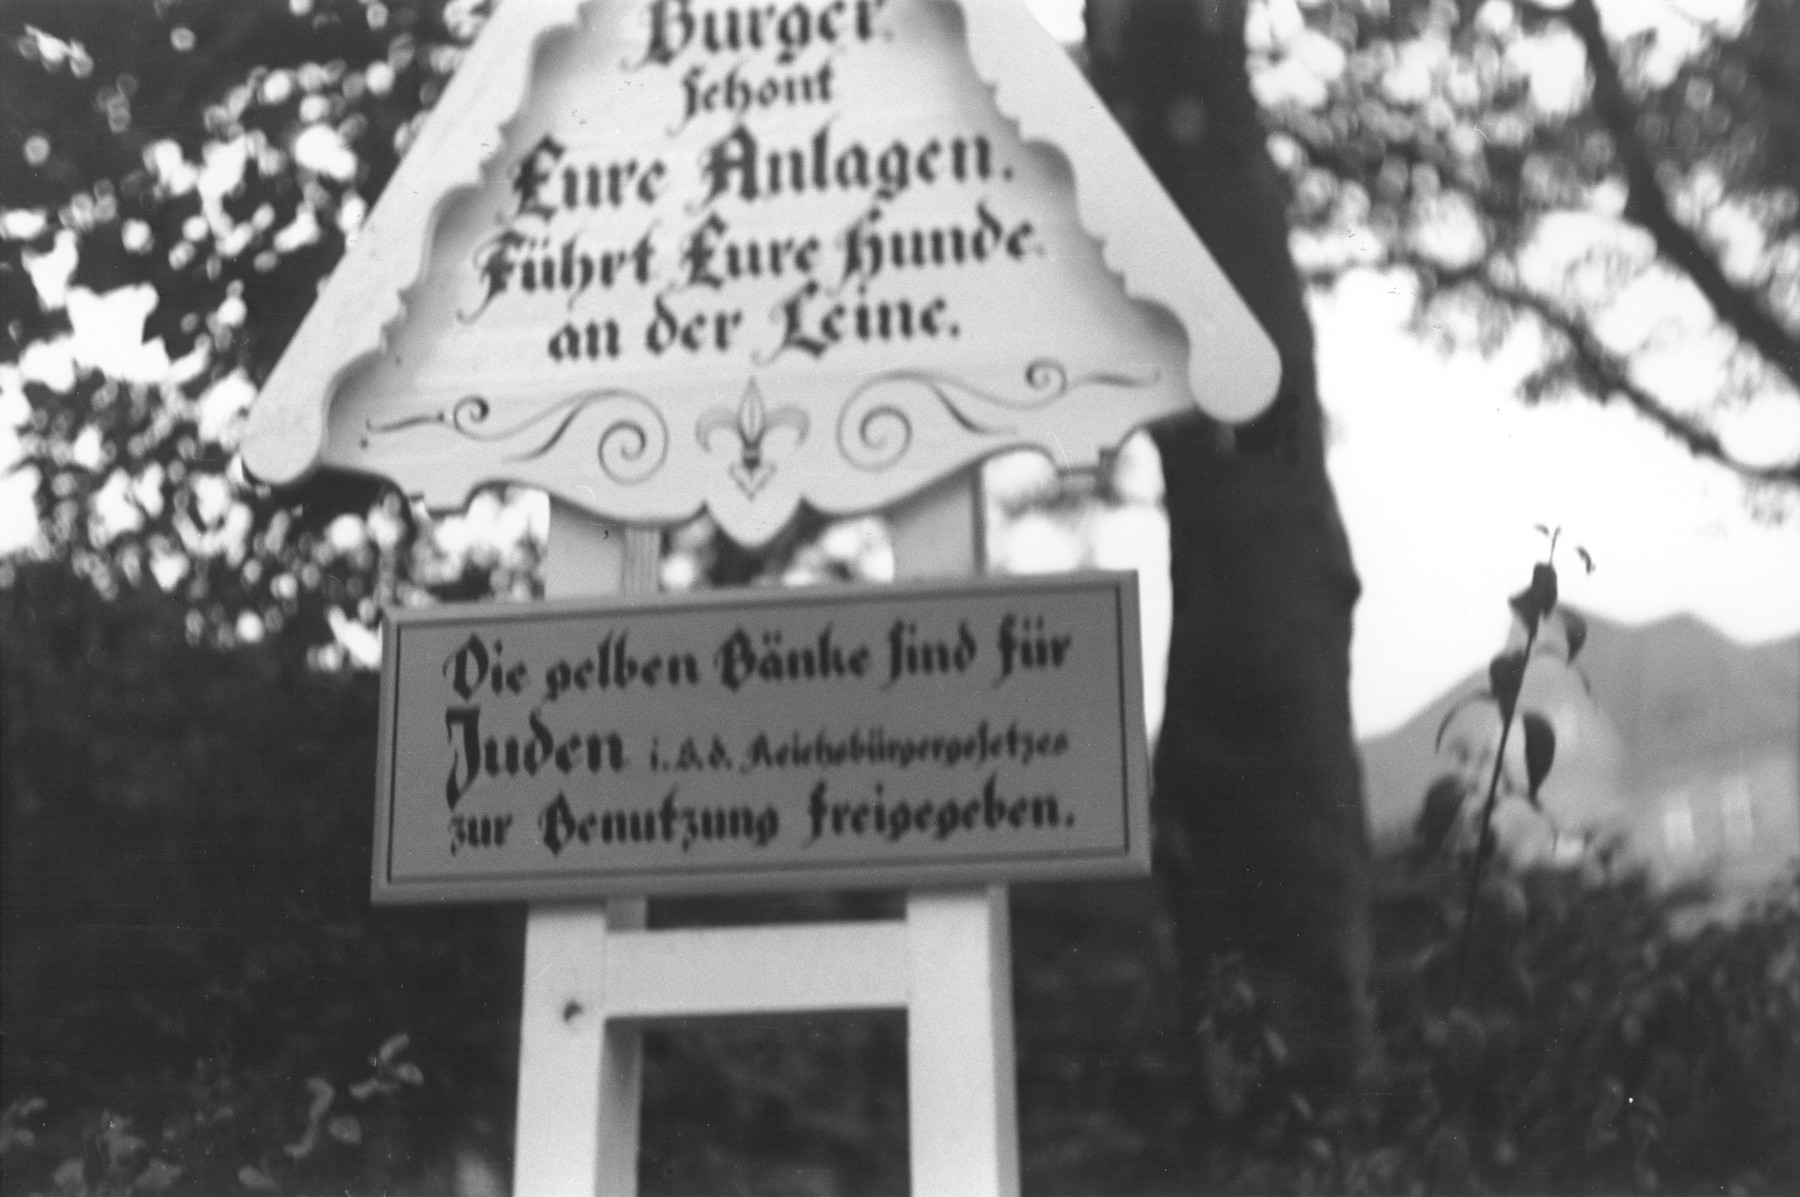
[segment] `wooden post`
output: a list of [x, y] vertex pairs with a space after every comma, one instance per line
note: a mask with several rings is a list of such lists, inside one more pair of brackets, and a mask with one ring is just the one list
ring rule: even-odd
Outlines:
[[[1007, 887], [910, 892], [903, 921], [647, 932], [642, 901], [534, 905], [528, 919], [513, 1192], [518, 1197], [636, 1194], [641, 1076], [639, 1027], [643, 1021], [680, 1016], [904, 1008], [908, 1015], [908, 1094], [912, 1190], [919, 1194], [1018, 1197], [1019, 1175]], [[973, 575], [982, 565], [982, 497], [972, 470], [927, 489], [892, 513], [896, 573], [907, 578]], [[600, 523], [554, 505], [546, 590], [549, 596], [654, 592], [657, 535]]]
[[[914, 1194], [962, 1194], [1018, 1197], [1019, 1173], [1008, 892], [1003, 884], [974, 889], [911, 892], [905, 902], [908, 949], [908, 1084], [911, 1187]], [[985, 518], [978, 471], [971, 469], [934, 485], [890, 512], [896, 578], [976, 575], [983, 567]]]
[[[636, 1194], [641, 1080], [641, 1035], [636, 1024], [607, 1019], [607, 933], [644, 927], [645, 902], [618, 899], [604, 904], [535, 904], [527, 919], [513, 1192], [520, 1197], [631, 1197]], [[654, 593], [660, 534], [601, 522], [553, 500], [545, 583], [546, 597]]]

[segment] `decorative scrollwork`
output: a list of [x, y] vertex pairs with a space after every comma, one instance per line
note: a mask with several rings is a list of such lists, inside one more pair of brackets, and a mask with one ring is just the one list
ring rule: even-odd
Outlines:
[[667, 426], [656, 406], [641, 394], [620, 388], [608, 388], [565, 397], [504, 427], [485, 427], [493, 412], [492, 404], [483, 396], [469, 395], [436, 412], [405, 417], [384, 423], [368, 422], [361, 445], [366, 449], [374, 438], [439, 426], [465, 439], [491, 445], [523, 440], [525, 445], [504, 459], [519, 463], [544, 456], [559, 444], [579, 417], [595, 408], [621, 408], [601, 430], [596, 441], [596, 457], [603, 474], [621, 485], [635, 485], [655, 474], [667, 457], [669, 444]]
[[750, 379], [735, 412], [721, 406], [709, 409], [696, 421], [696, 438], [702, 450], [711, 454], [713, 435], [722, 430], [732, 433], [739, 441], [739, 458], [728, 467], [730, 475], [747, 497], [753, 499], [775, 472], [775, 466], [764, 457], [763, 442], [768, 433], [781, 427], [794, 431], [796, 444], [804, 442], [810, 430], [810, 421], [804, 410], [794, 405], [781, 405], [769, 411], [756, 379]]
[[[836, 433], [840, 450], [851, 464], [870, 473], [888, 469], [906, 455], [914, 437], [914, 417], [908, 409], [923, 400], [928, 408], [932, 400], [964, 431], [976, 437], [1006, 437], [1019, 435], [1018, 426], [1002, 417], [1040, 411], [1076, 390], [1096, 386], [1138, 389], [1156, 384], [1161, 372], [1152, 369], [1136, 373], [1101, 371], [1071, 376], [1067, 366], [1051, 358], [1037, 358], [1026, 365], [1022, 376], [1029, 393], [1022, 397], [1005, 396], [935, 371], [899, 370], [884, 372], [866, 380], [853, 391], [840, 409]], [[1001, 418], [978, 419], [976, 412]]]

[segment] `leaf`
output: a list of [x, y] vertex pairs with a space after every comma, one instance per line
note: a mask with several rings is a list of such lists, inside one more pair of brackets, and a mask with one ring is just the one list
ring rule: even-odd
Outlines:
[[182, 1173], [183, 1169], [160, 1159], [152, 1159], [135, 1181], [135, 1187], [145, 1192], [163, 1192], [169, 1189]]
[[1487, 1028], [1478, 1015], [1466, 1005], [1457, 1005], [1451, 1011], [1448, 1017], [1448, 1038], [1452, 1040], [1461, 1038], [1478, 1048], [1485, 1045], [1487, 1038]]
[[405, 1062], [396, 1067], [395, 1074], [400, 1080], [413, 1085], [422, 1085], [424, 1079], [421, 1071], [416, 1064]]
[[393, 1060], [410, 1044], [410, 1035], [406, 1033], [400, 1033], [392, 1036], [384, 1042], [378, 1050], [377, 1058], [381, 1064], [392, 1064]]
[[1572, 665], [1588, 638], [1588, 624], [1584, 617], [1572, 610], [1564, 609], [1559, 612], [1564, 626], [1567, 645], [1566, 661]]
[[1555, 757], [1556, 739], [1554, 728], [1548, 719], [1538, 711], [1528, 711], [1523, 714], [1524, 749], [1527, 775], [1527, 797], [1534, 808], [1541, 809], [1537, 792], [1550, 771]]
[[272, 1177], [266, 1172], [253, 1165], [246, 1165], [238, 1171], [237, 1178], [242, 1187], [253, 1192], [277, 1192], [279, 1187]]
[[1466, 801], [1468, 790], [1463, 780], [1452, 774], [1446, 774], [1433, 782], [1426, 792], [1414, 829], [1415, 844], [1426, 854], [1436, 854], [1448, 840]]
[[1534, 566], [1530, 590], [1537, 602], [1540, 613], [1546, 617], [1555, 609], [1558, 601], [1558, 578], [1554, 565], [1547, 561]]
[[1277, 1068], [1284, 1067], [1289, 1057], [1289, 1050], [1282, 1036], [1273, 1027], [1264, 1027], [1263, 1032], [1264, 1044], [1272, 1061]]
[[99, 1138], [111, 1165], [116, 1167], [147, 1145], [142, 1138], [130, 1132], [131, 1119], [113, 1115], [110, 1111], [102, 1115], [103, 1123]]
[[1535, 632], [1540, 616], [1536, 608], [1531, 591], [1527, 588], [1510, 596], [1508, 602], [1519, 621], [1529, 632]]
[[1529, 632], [1535, 633], [1539, 623], [1555, 610], [1558, 599], [1558, 585], [1555, 567], [1547, 561], [1535, 565], [1529, 587], [1509, 597], [1509, 604]]
[[1440, 751], [1445, 734], [1456, 715], [1474, 703], [1496, 701], [1491, 693], [1483, 691], [1466, 696], [1451, 707], [1439, 724], [1434, 743], [1434, 751]]
[[310, 1124], [316, 1127], [333, 1103], [335, 1096], [334, 1087], [325, 1078], [316, 1076], [308, 1079], [306, 1083], [313, 1096], [310, 1105], [308, 1117]]
[[1508, 924], [1516, 924], [1524, 919], [1529, 909], [1529, 902], [1524, 890], [1516, 880], [1501, 873], [1489, 877], [1483, 884], [1481, 896], [1488, 904], [1502, 914]]
[[360, 1120], [353, 1115], [341, 1114], [331, 1118], [327, 1126], [327, 1133], [336, 1141], [343, 1144], [353, 1146], [361, 1143], [363, 1136]]
[[1522, 649], [1496, 655], [1490, 663], [1490, 686], [1499, 708], [1503, 725], [1510, 721], [1521, 690], [1527, 662], [1526, 655]]
[[106, 1134], [104, 1141], [110, 1162], [115, 1166], [121, 1164], [146, 1146], [146, 1142], [140, 1137], [121, 1130], [111, 1130]]
[[1487, 1029], [1478, 1016], [1466, 1007], [1459, 1005], [1451, 1011], [1447, 1021], [1444, 1044], [1442, 1049], [1444, 1063], [1458, 1079], [1467, 1082], [1480, 1072], [1488, 1044]]
[[1513, 960], [1506, 975], [1514, 993], [1529, 1009], [1536, 1003], [1536, 985], [1524, 964]]
[[381, 1088], [381, 1082], [375, 1078], [368, 1078], [354, 1083], [350, 1087], [350, 1091], [353, 1097], [359, 1101], [366, 1100]]
[[1406, 974], [1421, 975], [1441, 962], [1448, 952], [1448, 945], [1442, 942], [1429, 944], [1403, 961], [1400, 967]]
[[81, 1157], [73, 1157], [62, 1161], [53, 1174], [53, 1181], [59, 1189], [65, 1192], [85, 1192], [85, 1166]]
[[1586, 573], [1591, 575], [1595, 570], [1595, 564], [1591, 555], [1586, 549], [1578, 545], [1575, 550], [1579, 558], [1583, 563]]
[[302, 1137], [296, 1142], [284, 1145], [282, 1149], [285, 1154], [297, 1161], [310, 1155], [316, 1146], [319, 1129], [318, 1122], [313, 1122], [307, 1129]]

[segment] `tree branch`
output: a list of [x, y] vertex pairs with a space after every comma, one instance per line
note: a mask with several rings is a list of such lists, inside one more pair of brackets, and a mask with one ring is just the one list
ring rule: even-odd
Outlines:
[[1449, 270], [1414, 255], [1397, 255], [1388, 259], [1392, 265], [1404, 266], [1432, 280], [1435, 290], [1446, 290], [1460, 286], [1470, 287], [1501, 303], [1534, 316], [1562, 337], [1573, 362], [1596, 382], [1600, 402], [1616, 396], [1697, 457], [1715, 462], [1751, 482], [1800, 486], [1800, 459], [1761, 467], [1740, 460], [1727, 449], [1717, 434], [1700, 422], [1673, 410], [1658, 397], [1632, 378], [1625, 362], [1603, 343], [1583, 319], [1565, 310], [1546, 296], [1519, 285], [1498, 280], [1480, 265]]
[[1573, 0], [1566, 9], [1553, 12], [1575, 33], [1585, 50], [1593, 76], [1595, 110], [1614, 143], [1624, 168], [1627, 186], [1626, 218], [1649, 233], [1660, 253], [1673, 262], [1701, 291], [1719, 318], [1800, 388], [1800, 339], [1782, 325], [1754, 292], [1736, 285], [1722, 270], [1715, 252], [1675, 217], [1656, 171], [1656, 162], [1639, 131], [1635, 104], [1626, 89], [1611, 47], [1605, 38], [1595, 0]]

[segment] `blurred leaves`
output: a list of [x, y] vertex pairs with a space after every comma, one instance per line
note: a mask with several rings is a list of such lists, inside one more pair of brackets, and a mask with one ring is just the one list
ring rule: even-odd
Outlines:
[[1515, 615], [1530, 633], [1535, 634], [1540, 623], [1555, 610], [1558, 597], [1558, 581], [1554, 566], [1546, 561], [1534, 566], [1530, 584], [1508, 600]]
[[1556, 745], [1555, 731], [1549, 720], [1539, 712], [1527, 711], [1520, 716], [1524, 739], [1524, 751], [1527, 770], [1527, 798], [1534, 807], [1538, 807], [1538, 792], [1554, 761]]
[[[75, 1157], [93, 1191], [152, 1190], [160, 1177], [176, 1192], [236, 1192], [238, 1170], [250, 1166], [279, 1180], [298, 1167], [316, 1180], [342, 1176], [353, 1191], [378, 1191], [468, 1136], [494, 1138], [511, 1114], [521, 929], [515, 909], [369, 911], [367, 779], [375, 724], [373, 676], [315, 670], [269, 641], [228, 651], [189, 642], [183, 606], [153, 590], [100, 599], [86, 582], [49, 563], [21, 565], [0, 596], [0, 777], [6, 1049], [0, 1067], [7, 1112], [5, 1193], [49, 1188], [55, 1162]], [[428, 1072], [411, 1055], [421, 1043], [433, 1054]], [[101, 1112], [74, 1138], [83, 1110]]]
[[1528, 657], [1524, 650], [1501, 652], [1491, 659], [1489, 667], [1489, 682], [1491, 690], [1499, 709], [1502, 723], [1510, 722], [1522, 688]]
[[1564, 609], [1560, 614], [1564, 626], [1566, 650], [1566, 663], [1573, 665], [1588, 637], [1588, 626], [1585, 618], [1575, 611]]
[[1446, 347], [1495, 354], [1509, 344], [1527, 345], [1539, 359], [1518, 384], [1526, 402], [1572, 396], [1627, 405], [1698, 456], [1732, 468], [1752, 489], [1800, 484], [1800, 448], [1748, 434], [1756, 419], [1790, 420], [1800, 400], [1800, 51], [1800, 2], [1763, 0], [1713, 14], [1663, 6], [1604, 6], [1585, 0], [1550, 5], [1521, 0], [1457, 4], [1404, 0], [1389, 4], [1252, 5], [1250, 22], [1251, 68], [1273, 128], [1271, 151], [1293, 186], [1296, 254], [1309, 277], [1326, 286], [1353, 269], [1375, 269], [1414, 296], [1414, 329]]
[[1427, 789], [1414, 828], [1414, 843], [1422, 859], [1433, 857], [1449, 848], [1471, 789], [1466, 778], [1453, 774], [1446, 774], [1436, 779]]
[[[507, 562], [504, 550], [449, 551], [432, 522], [376, 481], [325, 474], [279, 496], [248, 482], [233, 461], [245, 404], [270, 369], [390, 174], [420, 113], [430, 105], [480, 22], [478, 7], [463, 0], [294, 0], [177, 0], [121, 7], [99, 1], [17, 0], [0, 13], [1, 158], [0, 285], [7, 300], [0, 340], [4, 389], [23, 401], [20, 467], [35, 475], [41, 557], [65, 562], [106, 595], [144, 586], [178, 595], [194, 614], [187, 634], [223, 645], [276, 633], [298, 654], [334, 645], [344, 621], [372, 628], [379, 604], [529, 590], [535, 549]], [[147, 295], [141, 335], [119, 317], [119, 296]]]

